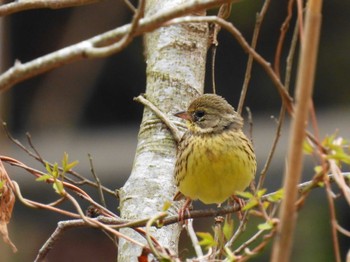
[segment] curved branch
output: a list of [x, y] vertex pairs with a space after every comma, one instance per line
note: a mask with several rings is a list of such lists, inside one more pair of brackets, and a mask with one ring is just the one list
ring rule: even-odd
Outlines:
[[276, 87], [282, 99], [282, 101], [285, 105], [289, 113], [293, 113], [293, 108], [292, 99], [287, 90], [286, 90], [279, 77], [274, 71], [270, 63], [266, 60], [252, 48], [242, 35], [238, 29], [231, 23], [223, 19], [216, 16], [198, 17], [190, 16], [186, 16], [188, 17], [183, 17], [174, 19], [167, 24], [175, 24], [189, 22], [205, 22], [216, 23], [220, 25], [220, 26], [224, 28], [235, 37], [237, 41], [242, 47], [244, 51], [251, 55], [256, 62], [260, 64], [272, 81]]
[[[105, 57], [120, 51], [129, 43], [120, 46], [115, 43], [121, 39], [133, 29], [132, 24], [128, 24], [89, 39], [43, 56], [28, 62], [24, 63], [17, 61], [14, 66], [5, 71], [0, 77], [0, 93], [8, 89], [17, 83], [29, 78], [36, 76], [63, 65], [87, 58]], [[171, 8], [170, 10], [160, 12], [140, 20], [133, 34], [133, 38], [144, 33], [152, 31], [158, 28], [171, 19], [201, 10], [208, 9], [226, 3], [230, 3], [236, 0], [192, 0], [178, 7]], [[96, 52], [97, 48], [102, 48], [104, 52]], [[105, 48], [110, 45], [111, 49]]]
[[58, 0], [53, 1], [43, 0], [19, 0], [21, 1], [16, 1], [6, 4], [0, 6], [0, 17], [10, 15], [14, 13], [16, 13], [27, 10], [36, 9], [48, 8], [49, 9], [60, 9], [64, 8], [84, 5], [91, 4], [97, 2], [99, 2], [99, 0]]

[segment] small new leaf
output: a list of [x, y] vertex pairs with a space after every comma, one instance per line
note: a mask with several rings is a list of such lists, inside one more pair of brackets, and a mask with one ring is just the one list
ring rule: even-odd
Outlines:
[[318, 174], [322, 172], [323, 171], [323, 167], [320, 165], [318, 165], [314, 167], [314, 170], [316, 174]]
[[75, 166], [79, 164], [79, 161], [74, 161], [70, 163], [69, 163], [65, 166], [65, 170], [66, 172], [70, 170], [75, 167]]
[[266, 192], [266, 189], [260, 189], [257, 193], [257, 197], [260, 199]]
[[258, 229], [261, 230], [269, 230], [273, 228], [273, 223], [270, 221], [265, 221], [267, 222], [258, 225]]
[[226, 218], [224, 225], [223, 226], [223, 233], [225, 237], [226, 240], [228, 240], [232, 237], [234, 230], [234, 220], [232, 219], [227, 220]]
[[280, 189], [277, 191], [272, 195], [268, 197], [268, 201], [275, 203], [276, 202], [281, 201], [279, 200], [283, 199], [284, 195], [284, 190], [282, 189]]
[[209, 248], [217, 245], [213, 237], [210, 233], [204, 232], [197, 232], [196, 234], [202, 239], [199, 242], [200, 245], [206, 248]]
[[58, 180], [56, 180], [53, 185], [53, 187], [58, 194], [63, 196], [65, 193], [64, 187], [62, 182]]
[[350, 156], [343, 151], [336, 151], [335, 153], [327, 156], [328, 159], [332, 159], [340, 161], [347, 164], [350, 164]]
[[262, 204], [262, 206], [264, 209], [265, 210], [270, 206], [270, 202], [266, 201], [265, 200]]
[[258, 205], [259, 202], [258, 201], [256, 198], [251, 198], [242, 209], [242, 211], [244, 211], [249, 210]]
[[52, 168], [52, 173], [51, 173], [54, 178], [58, 178], [60, 173], [59, 170], [58, 165], [59, 164], [55, 163]]
[[37, 178], [36, 177], [36, 181], [46, 181], [51, 178], [53, 177], [49, 174], [45, 174], [47, 175], [43, 175]]
[[304, 140], [303, 147], [304, 153], [309, 154], [309, 155], [313, 154], [314, 149], [309, 140], [305, 139], [307, 140]]
[[63, 171], [64, 173], [70, 170], [74, 167], [80, 162], [78, 161], [74, 161], [70, 163], [69, 162], [69, 158], [67, 153], [65, 151], [63, 157], [62, 161], [62, 165]]
[[237, 195], [244, 198], [250, 199], [254, 197], [252, 193], [248, 192], [242, 192], [238, 191], [237, 193], [236, 191], [236, 195]]
[[169, 201], [165, 201], [163, 205], [162, 211], [166, 212], [164, 211], [166, 211], [171, 207], [172, 203]]
[[45, 167], [48, 173], [51, 174], [52, 172], [52, 170], [50, 165], [47, 161], [45, 164]]

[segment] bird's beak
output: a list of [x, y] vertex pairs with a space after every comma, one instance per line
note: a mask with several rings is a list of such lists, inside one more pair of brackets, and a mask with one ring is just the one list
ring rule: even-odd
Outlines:
[[186, 112], [188, 111], [180, 111], [182, 112], [178, 112], [173, 115], [175, 116], [186, 120], [190, 120], [191, 118], [191, 116]]

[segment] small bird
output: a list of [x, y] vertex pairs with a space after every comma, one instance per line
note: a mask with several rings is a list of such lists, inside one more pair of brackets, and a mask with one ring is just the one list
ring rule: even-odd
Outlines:
[[175, 116], [179, 117], [186, 120], [188, 129], [184, 134], [178, 146], [177, 157], [175, 168], [175, 179], [179, 192], [175, 195], [174, 200], [180, 200], [185, 196], [189, 201], [198, 199], [206, 204], [220, 204], [232, 196], [238, 191], [244, 191], [254, 178], [256, 171], [256, 159], [252, 144], [242, 131], [243, 123], [243, 119], [223, 97], [213, 94], [205, 94], [192, 101], [186, 111], [176, 113]]

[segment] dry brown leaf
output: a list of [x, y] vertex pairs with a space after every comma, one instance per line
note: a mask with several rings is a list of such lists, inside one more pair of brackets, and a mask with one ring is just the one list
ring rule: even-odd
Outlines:
[[17, 252], [17, 249], [10, 239], [8, 233], [7, 225], [10, 221], [15, 201], [15, 195], [13, 191], [11, 186], [11, 182], [1, 160], [0, 161], [0, 233], [5, 243], [11, 246], [13, 252]]

